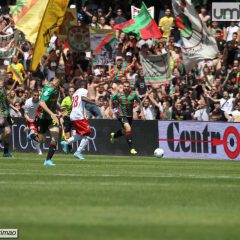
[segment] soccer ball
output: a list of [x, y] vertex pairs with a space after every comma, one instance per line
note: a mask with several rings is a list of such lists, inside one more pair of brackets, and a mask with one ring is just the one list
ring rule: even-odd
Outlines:
[[164, 155], [164, 150], [160, 148], [156, 148], [158, 149], [155, 149], [154, 154], [154, 156], [158, 158], [162, 158]]

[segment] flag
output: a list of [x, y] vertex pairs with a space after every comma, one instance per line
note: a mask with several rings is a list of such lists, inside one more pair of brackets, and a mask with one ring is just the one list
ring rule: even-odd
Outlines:
[[93, 51], [93, 55], [95, 56], [94, 60], [93, 65], [113, 65], [114, 63], [114, 57], [113, 55], [116, 44], [115, 30], [106, 30], [102, 29], [98, 30], [92, 30], [92, 28], [90, 34], [91, 50]]
[[103, 47], [107, 45], [111, 45], [116, 41], [115, 30], [107, 30], [102, 29], [98, 30], [91, 30], [90, 35], [91, 35], [90, 40], [91, 38], [91, 50], [92, 50], [98, 54], [99, 54]]
[[58, 28], [62, 24], [69, 0], [48, 0], [48, 3], [44, 11], [44, 13], [38, 32], [37, 38], [35, 44], [34, 51], [31, 64], [31, 70], [34, 71], [36, 70], [42, 57], [46, 50], [50, 41], [50, 39], [53, 34]]
[[27, 40], [32, 43], [35, 43], [40, 25], [42, 18], [48, 2], [48, 0], [18, 0], [16, 5], [10, 7], [11, 11], [10, 11], [13, 17], [15, 23], [15, 27], [24, 33]]
[[167, 53], [160, 55], [150, 55], [146, 56], [140, 55], [141, 62], [143, 69], [144, 76], [144, 80], [146, 85], [156, 85], [169, 83], [171, 78], [170, 59], [169, 55], [170, 54]]
[[139, 14], [134, 18], [129, 20], [129, 21], [118, 24], [114, 26], [114, 29], [124, 31], [122, 32], [129, 33], [131, 32], [137, 34], [139, 38], [145, 39], [156, 38], [161, 38], [161, 33], [154, 19], [152, 19], [151, 15], [150, 15], [146, 6], [143, 1]]
[[200, 61], [206, 59], [213, 59], [217, 57], [218, 51], [217, 45], [215, 40], [212, 36], [208, 30], [206, 26], [201, 20], [198, 15], [190, 1], [192, 0], [173, 0], [172, 2], [174, 14], [175, 14], [177, 27], [180, 31], [182, 42], [182, 50], [183, 60], [186, 70], [189, 71]]
[[[132, 5], [131, 8], [131, 17], [133, 18], [137, 16], [139, 14], [140, 10], [140, 9]], [[152, 7], [150, 7], [147, 9], [150, 14], [153, 19], [154, 17], [154, 11], [155, 9], [153, 5]]]

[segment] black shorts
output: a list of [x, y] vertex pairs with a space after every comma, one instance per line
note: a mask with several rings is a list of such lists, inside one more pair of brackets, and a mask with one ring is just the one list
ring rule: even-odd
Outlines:
[[37, 119], [36, 122], [38, 130], [39, 135], [40, 134], [44, 134], [51, 128], [55, 126], [55, 127], [57, 127], [53, 124], [52, 119]]
[[121, 124], [122, 126], [122, 128], [124, 128], [124, 124], [127, 123], [129, 123], [130, 126], [132, 126], [132, 119], [134, 118], [130, 117], [120, 116], [119, 115], [118, 120]]
[[9, 127], [13, 125], [13, 121], [11, 117], [9, 116], [7, 117], [0, 118], [1, 119], [2, 119], [0, 122], [0, 128], [2, 128]]
[[73, 127], [69, 116], [64, 116], [63, 119], [63, 125], [65, 133], [71, 132], [71, 131]]

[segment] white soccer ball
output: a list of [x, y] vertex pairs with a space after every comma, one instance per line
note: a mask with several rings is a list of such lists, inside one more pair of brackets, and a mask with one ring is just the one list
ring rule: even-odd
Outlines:
[[160, 148], [156, 148], [158, 149], [155, 149], [154, 154], [154, 156], [158, 158], [162, 158], [164, 155], [164, 150]]

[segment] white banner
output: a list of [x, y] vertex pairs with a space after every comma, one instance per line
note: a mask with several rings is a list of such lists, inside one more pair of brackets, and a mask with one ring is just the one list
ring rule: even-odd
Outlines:
[[0, 48], [4, 48], [8, 46], [10, 42], [14, 40], [16, 38], [16, 34], [14, 33], [7, 35], [0, 35]]
[[[140, 9], [135, 7], [136, 6], [131, 6], [131, 17], [132, 19], [136, 17], [140, 11]], [[151, 7], [150, 8], [149, 6], [148, 11], [153, 19], [154, 19], [154, 6]]]
[[213, 59], [217, 57], [218, 51], [217, 45], [215, 39], [211, 35], [208, 30], [206, 26], [200, 19], [192, 4], [191, 5], [191, 0], [173, 0], [172, 3], [174, 12], [176, 19], [176, 24], [180, 30], [181, 38], [183, 43], [182, 47], [183, 59], [186, 70], [190, 71], [199, 61], [207, 59]]
[[170, 58], [168, 53], [160, 55], [150, 55], [146, 56], [140, 55], [141, 63], [143, 68], [145, 84], [148, 85], [154, 85], [165, 84], [170, 82], [171, 75], [170, 64]]
[[159, 133], [159, 147], [163, 149], [165, 153], [163, 154], [167, 158], [181, 158], [204, 159], [217, 159], [221, 160], [225, 159], [227, 160], [231, 159], [238, 160], [240, 159], [240, 127], [239, 123], [234, 123], [204, 122], [182, 121], [159, 121], [158, 125]]

